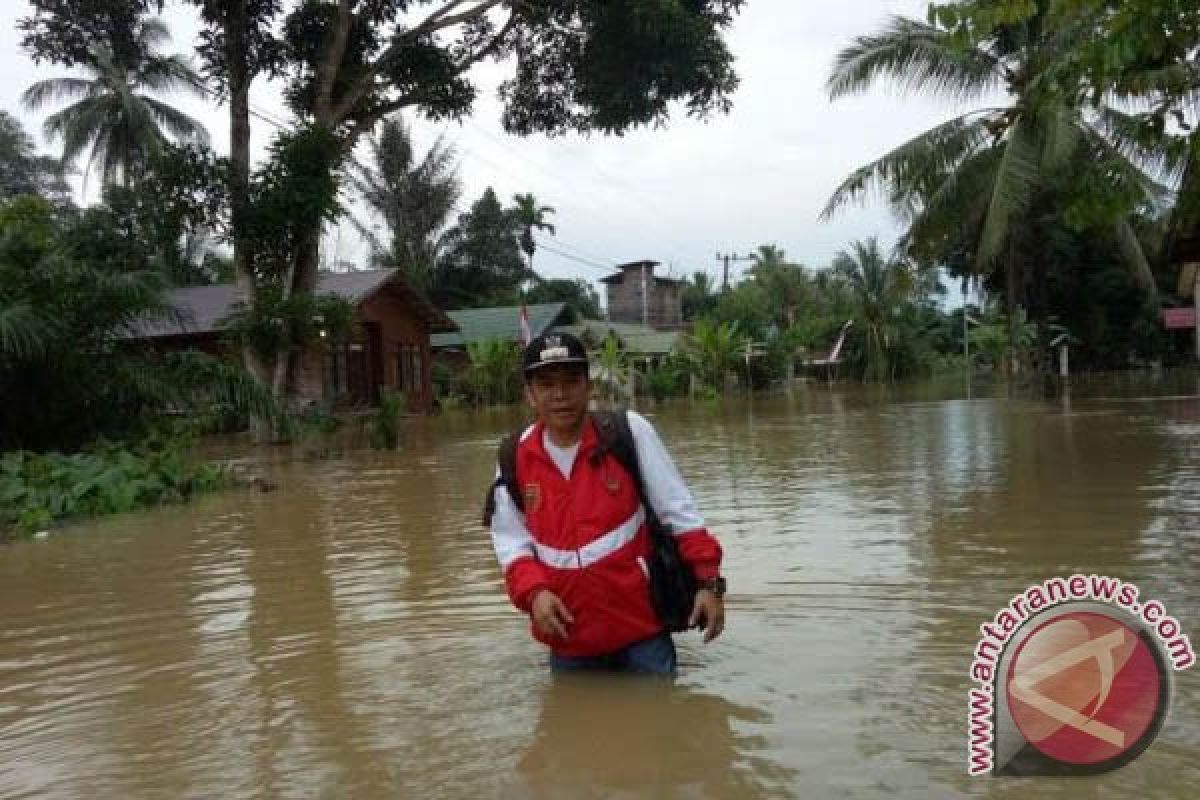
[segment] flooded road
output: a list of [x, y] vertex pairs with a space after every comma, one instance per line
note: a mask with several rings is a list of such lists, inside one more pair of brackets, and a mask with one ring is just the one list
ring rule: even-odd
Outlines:
[[497, 437], [521, 419], [510, 411], [417, 421], [399, 454], [356, 452], [323, 461], [281, 463], [269, 472], [280, 491], [227, 493], [182, 507], [119, 517], [0, 549], [0, 797], [68, 798], [668, 798], [1195, 798], [1200, 784], [1200, 668], [1177, 675], [1175, 703], [1158, 741], [1139, 760], [1112, 774], [1084, 779], [967, 779], [965, 731], [967, 672], [980, 625], [1022, 588], [1053, 575], [1093, 572], [1122, 577], [1163, 602], [1200, 643], [1200, 401], [1194, 376], [1181, 387], [1080, 387], [1068, 404], [941, 391], [804, 388], [713, 405], [671, 405], [644, 410], [657, 424], [727, 552], [729, 630], [708, 647], [694, 633], [680, 637], [681, 676], [674, 689], [609, 680], [551, 681], [542, 653], [507, 600], [479, 515]]

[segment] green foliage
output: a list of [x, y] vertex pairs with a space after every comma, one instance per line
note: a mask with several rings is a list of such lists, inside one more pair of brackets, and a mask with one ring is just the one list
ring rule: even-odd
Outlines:
[[[1114, 78], [1099, 92], [1101, 73], [1086, 66], [1109, 21], [1124, 15], [1123, 4], [1086, 0], [969, 0], [932, 6], [928, 24], [895, 17], [880, 34], [860, 37], [840, 54], [828, 84], [833, 97], [861, 91], [881, 79], [891, 79], [905, 89], [969, 103], [1005, 89], [1009, 99], [1003, 106], [981, 108], [934, 127], [853, 173], [832, 196], [826, 215], [878, 188], [908, 226], [900, 249], [920, 264], [946, 266], [957, 276], [982, 275], [986, 290], [1003, 294], [1009, 314], [1027, 313], [1039, 325], [1063, 313], [1074, 300], [1056, 292], [1056, 283], [1090, 281], [1085, 275], [1120, 265], [1128, 271], [1135, 296], [1153, 296], [1158, 289], [1149, 256], [1162, 250], [1144, 234], [1171, 196], [1165, 184], [1180, 178], [1188, 151], [1177, 136], [1110, 103], [1123, 97]], [[1075, 252], [1094, 239], [1103, 242], [1096, 261], [1055, 259], [1055, 243], [1068, 242]], [[1152, 95], [1152, 82], [1143, 82], [1135, 106]], [[1125, 83], [1124, 102], [1134, 97], [1133, 82]]]
[[224, 321], [227, 336], [240, 346], [249, 346], [264, 360], [270, 361], [280, 355], [297, 353], [320, 338], [332, 342], [344, 341], [350, 334], [355, 312], [354, 304], [336, 295], [293, 294], [285, 298], [277, 288], [268, 286], [258, 291], [255, 305], [236, 304], [233, 313]]
[[194, 495], [232, 485], [231, 476], [219, 467], [197, 461], [188, 455], [186, 440], [152, 440], [132, 450], [112, 444], [102, 444], [87, 452], [70, 455], [55, 453], [40, 454], [19, 450], [0, 454], [0, 533], [7, 529], [22, 533], [33, 533], [61, 520], [123, 512], [139, 508], [184, 501]]
[[888, 260], [882, 255], [875, 237], [863, 242], [852, 243], [850, 251], [842, 251], [835, 259], [833, 268], [845, 277], [855, 300], [854, 319], [865, 336], [866, 354], [865, 376], [868, 381], [889, 381], [893, 374], [889, 358], [900, 312], [912, 292], [913, 278], [905, 264]]
[[700, 319], [695, 325], [691, 334], [685, 340], [684, 351], [690, 358], [693, 371], [704, 384], [718, 392], [724, 391], [726, 378], [738, 368], [742, 361], [747, 339], [735, 322], [715, 322]]
[[684, 286], [681, 299], [683, 316], [684, 320], [690, 322], [712, 312], [716, 305], [717, 299], [711, 278], [706, 272], [695, 272], [690, 280]]
[[540, 206], [532, 193], [513, 195], [514, 204], [511, 211], [519, 231], [518, 243], [529, 260], [529, 269], [533, 271], [533, 258], [536, 248], [535, 231], [548, 231], [552, 236], [556, 231], [555, 226], [547, 221], [548, 216], [555, 213], [555, 208], [548, 206]]
[[512, 304], [516, 301], [519, 285], [531, 275], [522, 257], [518, 239], [519, 232], [513, 215], [502, 208], [493, 190], [489, 187], [473, 205], [469, 213], [460, 215], [457, 225], [446, 234], [445, 250], [437, 265], [430, 293], [431, 299], [441, 307], [452, 308]]
[[90, 147], [85, 172], [98, 171], [105, 183], [131, 183], [148, 169], [149, 159], [163, 148], [169, 137], [181, 141], [207, 141], [207, 132], [201, 123], [145, 92], [150, 91], [188, 90], [196, 94], [199, 77], [182, 56], [159, 56], [156, 48], [170, 38], [165, 26], [156, 19], [137, 18], [131, 30], [111, 30], [113, 41], [93, 41], [79, 63], [91, 76], [87, 79], [71, 77], [42, 80], [27, 88], [22, 99], [27, 107], [36, 111], [55, 101], [78, 98], [74, 103], [46, 118], [44, 126], [47, 137], [63, 140], [63, 163], [72, 163]]
[[407, 401], [404, 393], [386, 390], [381, 393], [378, 407], [372, 419], [371, 430], [371, 444], [374, 449], [387, 450], [394, 450], [399, 446], [400, 438], [400, 423], [401, 415], [407, 410]]
[[46, 197], [57, 205], [70, 205], [70, 189], [65, 180], [65, 171], [61, 161], [50, 157], [37, 155], [32, 138], [23, 128], [18, 120], [6, 111], [0, 111], [0, 202], [22, 195], [32, 195]]
[[351, 185], [359, 192], [369, 208], [386, 225], [389, 238], [386, 245], [374, 240], [376, 261], [382, 265], [402, 268], [413, 285], [424, 291], [429, 290], [440, 247], [439, 239], [461, 194], [455, 150], [439, 137], [423, 156], [418, 158], [413, 147], [411, 130], [399, 117], [385, 120], [379, 133], [368, 142], [371, 165], [354, 164], [350, 177]]
[[566, 303], [574, 319], [601, 319], [600, 299], [593, 285], [584, 279], [552, 279], [539, 281], [524, 293], [524, 303], [536, 304], [562, 302]]
[[795, 325], [800, 308], [813, 300], [809, 277], [803, 266], [788, 261], [783, 250], [773, 245], [762, 245], [752, 256], [754, 263], [749, 271], [755, 283], [771, 301], [773, 307], [772, 322], [780, 329], [789, 328]]
[[520, 349], [515, 343], [498, 340], [468, 343], [468, 353], [470, 364], [467, 374], [467, 388], [476, 405], [505, 404], [515, 402], [520, 395]]
[[138, 36], [138, 24], [149, 14], [163, 12], [163, 0], [27, 0], [35, 14], [22, 18], [16, 26], [23, 35], [21, 44], [37, 64], [47, 63], [73, 67], [90, 64], [94, 51], [102, 47], [108, 48], [120, 63], [140, 63], [151, 54], [144, 39]]
[[627, 356], [614, 335], [609, 335], [604, 339], [595, 355], [595, 360], [598, 371], [598, 382], [603, 398], [611, 402], [616, 402], [622, 399], [623, 388], [628, 385], [630, 378], [630, 368]]
[[660, 363], [648, 370], [643, 377], [643, 383], [647, 392], [657, 401], [662, 401], [668, 398], [682, 395], [688, 389], [688, 378], [690, 374], [689, 365], [685, 358], [672, 355], [666, 358]]
[[322, 224], [334, 221], [341, 212], [338, 193], [342, 153], [336, 136], [318, 125], [278, 133], [269, 149], [269, 158], [252, 178], [245, 236], [253, 243], [254, 269], [258, 286], [269, 286], [287, 295], [293, 287], [283, 279], [294, 266], [304, 240], [320, 230]]
[[104, 203], [82, 211], [83, 222], [72, 229], [69, 246], [73, 252], [95, 264], [102, 264], [114, 271], [120, 271], [132, 264], [144, 264], [146, 268], [158, 272], [173, 286], [203, 285], [219, 282], [223, 276], [220, 263], [209, 250], [211, 239], [225, 227], [225, 214], [228, 198], [223, 186], [224, 164], [209, 151], [191, 147], [176, 148], [167, 146], [150, 157], [148, 168], [133, 186], [110, 185], [104, 190]]
[[265, 414], [274, 413], [271, 401], [245, 372], [199, 353], [161, 353], [130, 339], [141, 326], [173, 313], [165, 301], [163, 276], [142, 259], [115, 266], [102, 254], [91, 254], [73, 245], [84, 237], [81, 229], [103, 224], [105, 217], [56, 211], [45, 199], [23, 198], [0, 205], [0, 397], [0, 449], [74, 450], [98, 438], [123, 439], [138, 437], [164, 411], [201, 410], [215, 403]]

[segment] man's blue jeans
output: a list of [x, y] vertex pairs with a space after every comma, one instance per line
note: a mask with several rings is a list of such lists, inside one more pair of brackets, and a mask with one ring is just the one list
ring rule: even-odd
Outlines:
[[674, 675], [676, 668], [676, 652], [670, 633], [664, 632], [660, 635], [630, 645], [613, 653], [596, 656], [565, 657], [551, 654], [550, 661], [551, 668], [557, 672], [596, 671], [613, 671], [668, 676]]

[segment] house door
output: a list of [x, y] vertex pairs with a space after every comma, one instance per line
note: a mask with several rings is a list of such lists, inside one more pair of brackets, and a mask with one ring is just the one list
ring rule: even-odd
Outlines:
[[351, 405], [357, 406], [366, 404], [370, 396], [368, 381], [368, 362], [366, 346], [361, 342], [353, 342], [346, 347], [346, 388], [349, 401]]
[[367, 352], [369, 372], [369, 390], [368, 401], [372, 404], [378, 403], [381, 390], [384, 386], [384, 352], [381, 327], [378, 322], [365, 322], [364, 326], [367, 336]]

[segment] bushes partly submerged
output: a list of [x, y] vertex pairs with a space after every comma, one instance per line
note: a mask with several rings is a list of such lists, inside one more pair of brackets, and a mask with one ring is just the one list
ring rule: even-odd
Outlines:
[[85, 452], [68, 455], [57, 453], [38, 454], [27, 451], [11, 451], [0, 455], [0, 537], [34, 533], [60, 521], [120, 512], [186, 500], [193, 495], [234, 485], [233, 476], [223, 468], [194, 459], [187, 454], [187, 444], [178, 441], [146, 443], [133, 449], [112, 445], [102, 445]]

